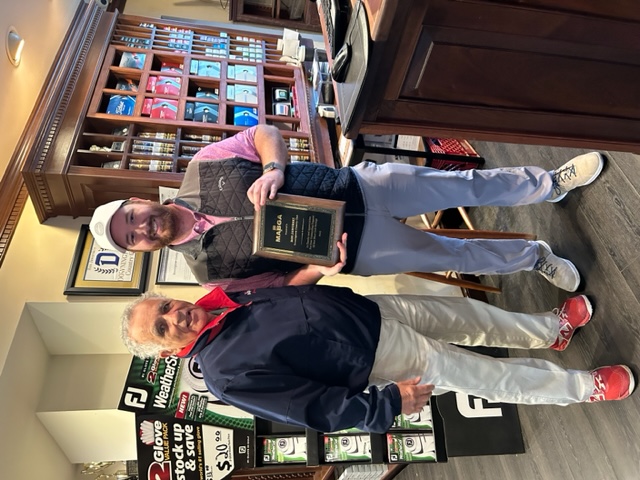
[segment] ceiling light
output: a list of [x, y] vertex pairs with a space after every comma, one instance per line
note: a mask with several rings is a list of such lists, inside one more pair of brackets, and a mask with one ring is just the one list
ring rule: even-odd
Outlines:
[[22, 52], [24, 45], [25, 41], [19, 35], [14, 27], [9, 27], [6, 40], [6, 48], [7, 54], [12, 64], [16, 66], [20, 64]]

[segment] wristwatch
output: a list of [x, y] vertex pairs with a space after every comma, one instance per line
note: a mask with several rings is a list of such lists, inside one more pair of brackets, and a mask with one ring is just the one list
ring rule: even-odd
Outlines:
[[282, 171], [284, 174], [284, 167], [279, 164], [280, 163], [274, 162], [270, 162], [263, 166], [263, 174], [275, 169]]

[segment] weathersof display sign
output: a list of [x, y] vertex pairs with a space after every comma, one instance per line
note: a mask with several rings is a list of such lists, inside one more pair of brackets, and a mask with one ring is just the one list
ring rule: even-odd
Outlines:
[[147, 413], [162, 414], [228, 428], [235, 428], [253, 431], [254, 423], [252, 415], [219, 400], [207, 390], [202, 374], [197, 363], [193, 358], [183, 359], [175, 357], [144, 359], [133, 357], [118, 409], [142, 414]]

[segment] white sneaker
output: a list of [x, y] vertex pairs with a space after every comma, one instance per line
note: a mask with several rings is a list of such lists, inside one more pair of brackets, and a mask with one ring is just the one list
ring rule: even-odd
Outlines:
[[536, 271], [556, 287], [571, 292], [575, 292], [580, 284], [580, 275], [574, 264], [568, 260], [559, 257], [553, 254], [549, 245], [543, 241], [537, 241], [540, 248], [540, 256], [533, 268]]
[[547, 201], [553, 203], [558, 202], [564, 198], [568, 192], [578, 187], [585, 186], [593, 182], [600, 174], [604, 166], [604, 157], [599, 152], [593, 152], [581, 155], [575, 157], [560, 167], [552, 171], [553, 181], [553, 190], [551, 196]]

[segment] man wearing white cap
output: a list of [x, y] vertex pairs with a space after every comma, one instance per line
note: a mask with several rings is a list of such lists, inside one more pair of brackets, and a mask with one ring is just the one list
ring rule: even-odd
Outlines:
[[[594, 152], [578, 156], [556, 170], [548, 171], [538, 167], [522, 167], [484, 170], [446, 171], [404, 164], [363, 162], [354, 167], [335, 169], [309, 162], [286, 163], [287, 149], [278, 129], [260, 124], [202, 149], [190, 162], [176, 199], [163, 204], [134, 198], [112, 202], [97, 208], [89, 226], [100, 247], [121, 251], [151, 251], [167, 246], [182, 253], [198, 281], [206, 287], [222, 286], [230, 291], [241, 291], [254, 288], [314, 284], [323, 276], [340, 272], [361, 275], [390, 274], [412, 271], [431, 272], [449, 270], [472, 274], [505, 274], [520, 271], [536, 271], [558, 288], [574, 292], [580, 284], [580, 275], [572, 262], [555, 256], [546, 242], [521, 240], [454, 239], [423, 232], [401, 223], [398, 219], [459, 206], [510, 206], [559, 201], [571, 190], [592, 183], [602, 171], [604, 160], [601, 154]], [[334, 267], [300, 264], [252, 256], [254, 210], [276, 196], [277, 192], [346, 201], [344, 228], [347, 235], [338, 243], [342, 256]]]

